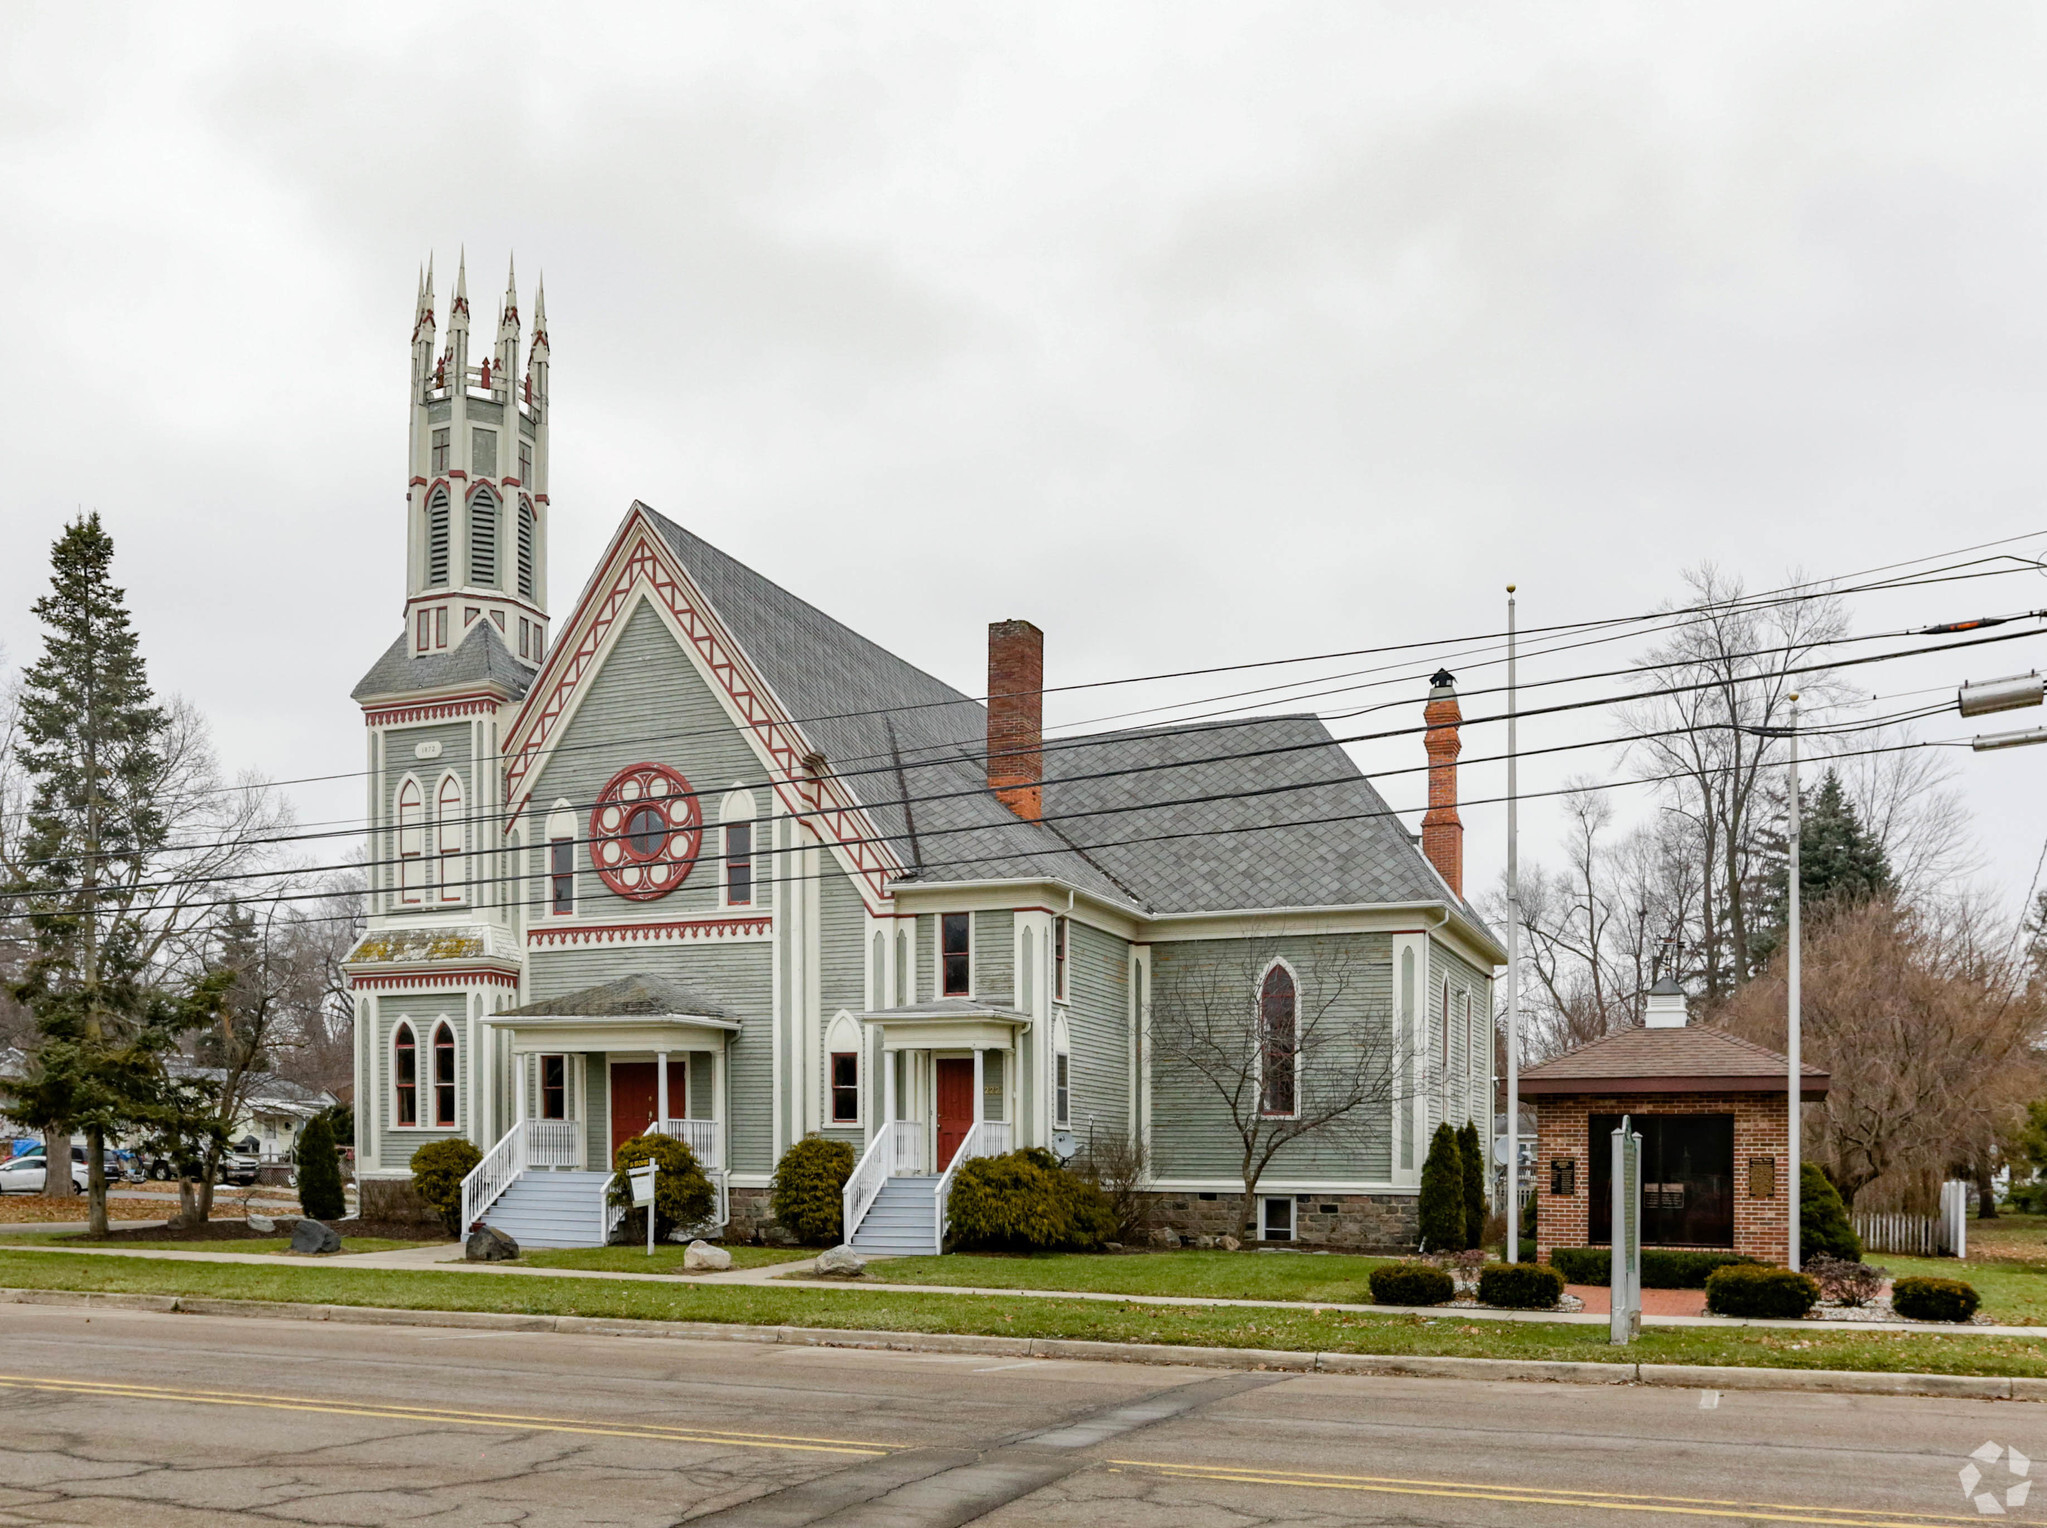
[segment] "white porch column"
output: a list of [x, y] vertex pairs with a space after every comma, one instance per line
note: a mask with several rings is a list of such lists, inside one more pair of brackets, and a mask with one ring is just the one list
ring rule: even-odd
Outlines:
[[984, 1063], [985, 1051], [977, 1046], [973, 1052], [974, 1071], [973, 1076], [973, 1123], [978, 1126], [982, 1121], [984, 1110]]
[[515, 1051], [513, 1055], [512, 1078], [514, 1093], [513, 1114], [515, 1123], [523, 1124], [527, 1117], [527, 1071], [531, 1058], [525, 1053]]
[[671, 1117], [670, 1110], [668, 1067], [668, 1052], [658, 1050], [656, 1054], [657, 1078], [657, 1127]]
[[883, 1076], [883, 1102], [882, 1119], [884, 1129], [891, 1125], [897, 1116], [896, 1097], [896, 1054], [887, 1050], [884, 1043], [881, 1053], [881, 1068]]

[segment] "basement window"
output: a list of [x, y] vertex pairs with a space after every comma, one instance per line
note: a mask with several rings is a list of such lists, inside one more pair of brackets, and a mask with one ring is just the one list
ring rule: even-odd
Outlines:
[[1261, 1239], [1265, 1241], [1292, 1241], [1295, 1237], [1295, 1200], [1290, 1196], [1265, 1198], [1262, 1202], [1261, 1219]]

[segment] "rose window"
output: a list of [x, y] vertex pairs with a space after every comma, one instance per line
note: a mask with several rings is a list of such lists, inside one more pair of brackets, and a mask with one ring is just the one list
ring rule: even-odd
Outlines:
[[603, 883], [619, 895], [634, 900], [652, 900], [670, 893], [685, 880], [700, 850], [702, 817], [699, 803], [687, 780], [675, 770], [653, 763], [634, 764], [613, 777], [601, 792], [591, 818], [591, 855]]

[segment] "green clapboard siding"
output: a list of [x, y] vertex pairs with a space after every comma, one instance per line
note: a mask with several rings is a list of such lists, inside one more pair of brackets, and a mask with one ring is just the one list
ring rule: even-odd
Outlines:
[[[1364, 934], [1160, 943], [1153, 946], [1153, 1170], [1161, 1177], [1236, 1180], [1241, 1172], [1241, 1139], [1218, 1092], [1192, 1069], [1172, 1059], [1171, 1035], [1177, 1026], [1195, 1024], [1205, 1003], [1216, 1014], [1219, 1033], [1238, 1021], [1247, 1053], [1254, 1042], [1255, 995], [1264, 967], [1271, 958], [1284, 957], [1298, 974], [1303, 1023], [1326, 1005], [1319, 1028], [1328, 1043], [1342, 1047], [1338, 1070], [1347, 1070], [1356, 1045], [1369, 1046], [1374, 1074], [1386, 1078], [1391, 1057], [1393, 1000], [1388, 935]], [[1267, 1174], [1272, 1178], [1382, 1182], [1391, 1174], [1389, 1116], [1398, 1086], [1382, 1082], [1384, 1097], [1350, 1133], [1329, 1132], [1297, 1142], [1281, 1150]], [[1315, 1066], [1303, 1059], [1303, 1101], [1314, 1099]]]
[[981, 1000], [1010, 1004], [1015, 1002], [1015, 916], [1010, 910], [980, 911], [973, 915], [972, 943], [973, 957], [972, 995]]
[[1070, 1037], [1070, 1129], [1085, 1142], [1091, 1129], [1100, 1137], [1121, 1137], [1128, 1133], [1128, 1089], [1128, 946], [1124, 940], [1077, 922], [1069, 923], [1068, 1022]]
[[377, 1074], [381, 1082], [373, 1107], [382, 1136], [376, 1168], [387, 1170], [407, 1170], [413, 1153], [423, 1144], [462, 1136], [463, 1130], [394, 1126], [396, 1100], [392, 1059], [395, 1036], [400, 1022], [411, 1022], [419, 1050], [419, 1114], [422, 1119], [432, 1118], [431, 1078], [433, 1030], [444, 1016], [456, 1042], [457, 1121], [467, 1123], [474, 1102], [469, 1095], [467, 1070], [466, 993], [450, 993], [386, 995], [378, 999], [375, 1043], [379, 1047]]

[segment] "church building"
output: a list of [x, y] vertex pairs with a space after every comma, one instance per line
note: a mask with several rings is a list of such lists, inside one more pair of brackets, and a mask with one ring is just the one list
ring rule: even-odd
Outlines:
[[717, 1186], [714, 1234], [747, 1239], [769, 1229], [768, 1185], [782, 1152], [810, 1133], [847, 1142], [859, 1163], [846, 1194], [851, 1243], [869, 1251], [929, 1252], [942, 1245], [951, 1170], [972, 1157], [1036, 1145], [1069, 1156], [1139, 1150], [1160, 1222], [1190, 1237], [1238, 1229], [1246, 1138], [1278, 1140], [1251, 1211], [1262, 1239], [1354, 1247], [1412, 1246], [1421, 1162], [1436, 1124], [1489, 1119], [1492, 971], [1505, 952], [1462, 896], [1455, 685], [1441, 672], [1425, 699], [1431, 811], [1412, 835], [1313, 714], [1043, 736], [1044, 635], [1024, 619], [990, 624], [984, 699], [918, 669], [641, 502], [630, 505], [573, 606], [550, 606], [550, 344], [542, 292], [526, 329], [509, 279], [490, 349], [473, 359], [466, 275], [458, 274], [442, 340], [430, 272], [421, 284], [412, 339], [403, 618], [395, 639], [352, 692], [365, 720], [370, 842], [367, 932], [352, 952], [358, 1173], [365, 1216], [405, 1212], [413, 1154], [425, 1143], [464, 1136], [486, 1154], [465, 1188], [464, 1213], [536, 1246], [597, 1245], [616, 1223], [604, 1197], [617, 1145], [651, 1129], [684, 1139]]

